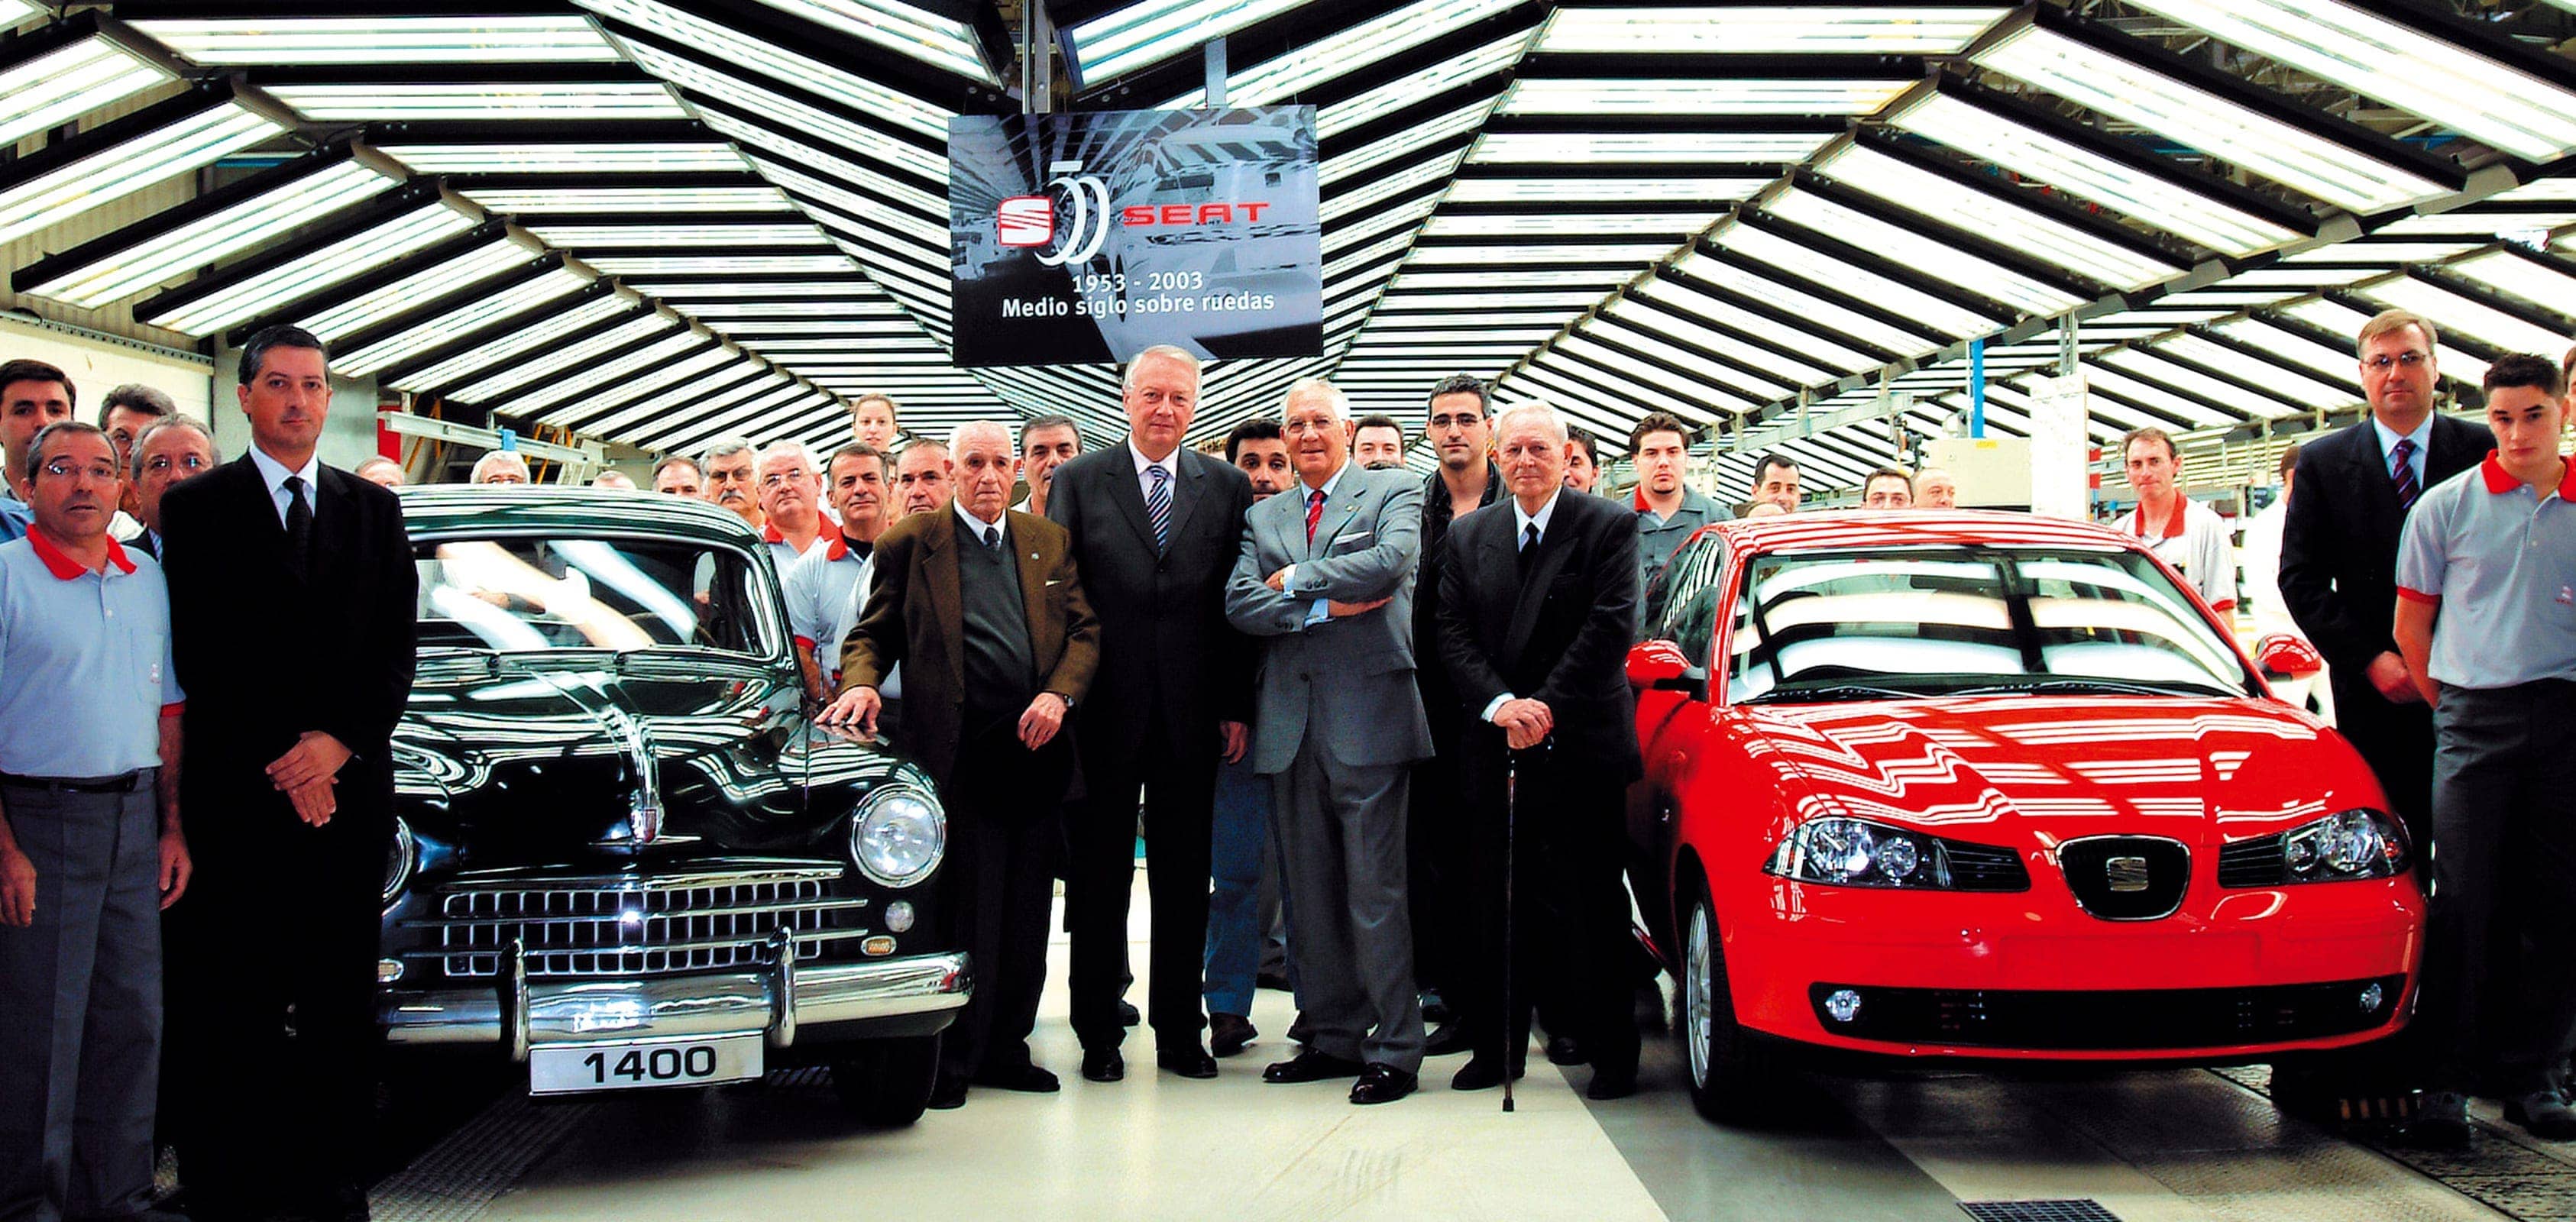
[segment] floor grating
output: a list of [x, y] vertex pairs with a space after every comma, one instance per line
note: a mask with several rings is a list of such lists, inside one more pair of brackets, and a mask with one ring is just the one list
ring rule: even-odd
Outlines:
[[[2474, 1142], [2467, 1150], [2443, 1151], [2414, 1148], [2403, 1140], [2402, 1125], [2368, 1120], [2336, 1126], [2335, 1135], [2380, 1154], [2490, 1208], [2525, 1222], [2576, 1222], [2576, 1143], [2549, 1143], [2534, 1139], [2496, 1116], [2490, 1106], [2473, 1109]], [[2269, 1067], [2256, 1065], [2212, 1071], [2247, 1090], [2269, 1097]]]
[[2050, 1199], [2037, 1200], [1961, 1202], [1960, 1208], [1978, 1222], [2119, 1222], [2117, 1216], [2091, 1199]]

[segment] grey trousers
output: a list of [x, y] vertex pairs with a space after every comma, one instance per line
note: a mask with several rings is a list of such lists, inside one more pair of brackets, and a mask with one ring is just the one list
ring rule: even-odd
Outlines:
[[151, 1204], [154, 1165], [153, 1132], [162, 1024], [157, 802], [148, 781], [138, 793], [57, 793], [16, 786], [0, 787], [0, 811], [37, 872], [36, 910], [30, 928], [0, 927], [0, 1220], [86, 1218], [137, 1213]]
[[2576, 682], [2544, 681], [2497, 689], [2441, 688], [2433, 766], [2434, 875], [2418, 1021], [2428, 1026], [2424, 1047], [2435, 1050], [2432, 1087], [2512, 1099], [2551, 1087], [2551, 1076], [2576, 1044], [2576, 882], [2576, 819], [2565, 799], [2576, 786]]
[[1426, 1038], [1414, 976], [1405, 864], [1408, 765], [1350, 766], [1333, 762], [1311, 736], [1300, 746], [1287, 771], [1274, 775], [1274, 827], [1290, 925], [1288, 950], [1296, 969], [1297, 994], [1310, 1035], [1307, 1046], [1325, 1054], [1419, 1073]]

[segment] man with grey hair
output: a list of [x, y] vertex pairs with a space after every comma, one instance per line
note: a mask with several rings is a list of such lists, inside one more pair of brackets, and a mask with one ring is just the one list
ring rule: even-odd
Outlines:
[[603, 471], [592, 479], [591, 487], [615, 490], [637, 490], [637, 486], [633, 479], [622, 471], [612, 469]]
[[895, 477], [896, 519], [938, 509], [950, 500], [953, 465], [948, 447], [937, 440], [921, 439], [908, 444], [897, 457]]
[[1161, 1067], [1189, 1078], [1214, 1078], [1217, 1066], [1201, 1043], [1203, 952], [1209, 913], [1211, 811], [1218, 763], [1244, 755], [1253, 688], [1249, 643], [1226, 623], [1226, 590], [1252, 500], [1250, 482], [1234, 467], [1182, 445], [1200, 396], [1199, 360], [1186, 350], [1165, 346], [1138, 353], [1124, 373], [1122, 399], [1131, 430], [1122, 445], [1073, 458], [1052, 474], [1047, 516], [1071, 532], [1077, 568], [1102, 625], [1100, 663], [1084, 715], [1110, 732], [1081, 735], [1076, 744], [1088, 799], [1068, 820], [1068, 916], [1073, 946], [1071, 1020], [1085, 1049], [1082, 1071], [1093, 1082], [1124, 1077], [1119, 997], [1123, 985], [1139, 789], [1148, 839], [1153, 938], [1148, 1012]]
[[[1455, 999], [1475, 1056], [1451, 1081], [1455, 1089], [1489, 1088], [1522, 1071], [1532, 999], [1543, 994], [1563, 999], [1575, 1036], [1595, 1067], [1587, 1095], [1600, 1100], [1634, 1092], [1639, 1041], [1631, 1006], [1628, 905], [1621, 875], [1626, 843], [1625, 786], [1643, 774], [1624, 662], [1637, 615], [1639, 537], [1632, 508], [1598, 497], [1567, 493], [1562, 480], [1570, 438], [1562, 417], [1542, 403], [1509, 407], [1497, 418], [1498, 461], [1512, 501], [1461, 519], [1445, 541], [1438, 646], [1468, 720], [1460, 747], [1470, 862], [1466, 886], [1484, 935]], [[1513, 809], [1548, 812], [1545, 819], [1511, 820]], [[1512, 996], [1503, 996], [1502, 980], [1518, 982]]]
[[204, 423], [183, 414], [173, 414], [144, 427], [135, 444], [129, 469], [129, 482], [141, 531], [127, 546], [159, 559], [161, 553], [161, 506], [163, 495], [174, 485], [214, 468], [221, 459], [211, 433]]
[[757, 531], [765, 524], [756, 496], [756, 450], [748, 439], [730, 438], [712, 443], [697, 464], [704, 477], [702, 496], [708, 501], [733, 512]]
[[531, 483], [531, 472], [524, 458], [513, 451], [495, 450], [485, 454], [474, 463], [468, 481], [476, 485], [525, 485]]
[[1420, 532], [1422, 489], [1407, 472], [1368, 469], [1350, 461], [1351, 428], [1346, 397], [1323, 379], [1308, 379], [1288, 391], [1282, 422], [1298, 484], [1255, 505], [1227, 590], [1227, 616], [1236, 628], [1264, 640], [1251, 766], [1272, 779], [1293, 956], [1308, 1035], [1304, 1053], [1266, 1069], [1265, 1081], [1291, 1083], [1352, 1077], [1351, 1102], [1372, 1105], [1401, 1099], [1415, 1088], [1424, 1051], [1423, 1019], [1415, 987], [1405, 873], [1407, 769], [1432, 749], [1415, 683], [1410, 599]]
[[401, 487], [408, 483], [407, 473], [403, 465], [395, 460], [379, 455], [362, 461], [352, 472], [357, 477], [389, 490]]
[[1082, 450], [1080, 431], [1073, 418], [1060, 414], [1049, 414], [1029, 419], [1021, 427], [1021, 465], [1028, 492], [1024, 502], [1015, 508], [1043, 516], [1046, 511], [1047, 495], [1054, 470], [1063, 463], [1079, 455]]
[[834, 532], [832, 524], [821, 512], [821, 475], [811, 451], [799, 441], [787, 440], [772, 443], [759, 451], [756, 462], [759, 505], [764, 518], [761, 538], [770, 549], [777, 572], [785, 573], [796, 560], [819, 544], [827, 545]]

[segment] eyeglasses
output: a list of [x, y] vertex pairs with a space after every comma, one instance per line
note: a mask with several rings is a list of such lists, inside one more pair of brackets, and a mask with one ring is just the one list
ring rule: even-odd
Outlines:
[[83, 475], [93, 476], [100, 479], [113, 481], [120, 477], [113, 464], [99, 464], [83, 465], [62, 458], [45, 462], [41, 469], [44, 474], [57, 478], [72, 478]]
[[1484, 418], [1481, 414], [1445, 414], [1432, 416], [1429, 420], [1429, 427], [1434, 430], [1463, 429], [1483, 422]]
[[2408, 350], [2391, 356], [2385, 354], [2362, 361], [2364, 367], [2374, 372], [2384, 374], [2395, 366], [2401, 366], [2410, 370], [2422, 366], [2430, 359], [2428, 354], [2419, 350]]
[[207, 469], [212, 464], [206, 457], [195, 454], [187, 454], [174, 459], [166, 455], [153, 457], [143, 464], [143, 471], [148, 474], [165, 475], [175, 466], [191, 474]]

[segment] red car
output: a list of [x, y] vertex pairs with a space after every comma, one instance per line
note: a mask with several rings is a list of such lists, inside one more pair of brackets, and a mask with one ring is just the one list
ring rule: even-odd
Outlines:
[[1721, 1119], [1755, 1102], [1762, 1069], [1787, 1043], [1918, 1059], [2275, 1061], [2388, 1037], [2411, 1010], [2424, 910], [2411, 850], [2370, 771], [2342, 737], [2274, 697], [2225, 624], [2168, 568], [2132, 539], [2086, 524], [2007, 514], [1907, 512], [1793, 515], [1712, 525], [1684, 544], [1650, 594], [1629, 665], [1646, 765], [1630, 804], [1636, 888], [1656, 952], [1681, 985], [1678, 1022], [1697, 1106]]

